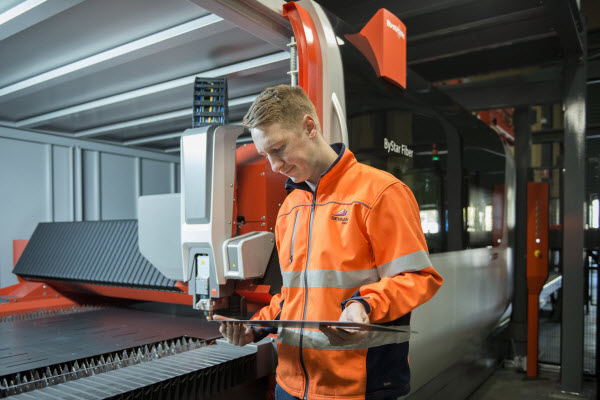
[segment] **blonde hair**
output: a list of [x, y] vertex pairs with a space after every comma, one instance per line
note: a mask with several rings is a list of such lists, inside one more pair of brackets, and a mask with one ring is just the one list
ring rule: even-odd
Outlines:
[[292, 87], [288, 85], [279, 85], [266, 89], [257, 97], [244, 117], [242, 123], [246, 128], [251, 129], [263, 125], [274, 123], [280, 123], [283, 128], [292, 129], [302, 122], [304, 115], [308, 114], [312, 116], [319, 126], [318, 118], [315, 107], [301, 87]]

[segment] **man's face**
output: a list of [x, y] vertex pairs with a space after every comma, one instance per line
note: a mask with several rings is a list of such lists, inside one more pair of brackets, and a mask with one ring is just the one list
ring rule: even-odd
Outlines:
[[318, 173], [316, 173], [316, 153], [311, 137], [310, 127], [299, 125], [297, 130], [283, 129], [279, 123], [272, 123], [251, 129], [252, 138], [260, 155], [267, 156], [273, 171], [287, 176], [295, 182], [302, 182], [308, 180], [313, 181], [315, 177], [318, 179]]

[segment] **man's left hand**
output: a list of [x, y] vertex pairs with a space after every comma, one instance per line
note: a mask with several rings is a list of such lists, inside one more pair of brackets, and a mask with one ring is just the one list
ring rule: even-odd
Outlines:
[[[328, 338], [332, 346], [340, 346], [357, 343], [361, 341], [366, 337], [368, 332], [363, 330], [347, 330], [333, 327], [323, 326], [320, 329]], [[360, 303], [354, 302], [348, 305], [341, 314], [339, 321], [342, 322], [355, 322], [368, 324], [370, 321], [363, 306]]]

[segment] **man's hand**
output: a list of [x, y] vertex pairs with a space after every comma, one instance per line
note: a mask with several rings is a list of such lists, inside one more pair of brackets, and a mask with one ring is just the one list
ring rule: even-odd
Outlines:
[[254, 334], [252, 330], [244, 325], [240, 323], [236, 322], [236, 320], [221, 316], [216, 314], [212, 317], [216, 320], [221, 321], [220, 328], [219, 327], [220, 332], [223, 336], [228, 342], [237, 346], [244, 346], [254, 341]]
[[[348, 330], [332, 327], [323, 326], [320, 330], [326, 335], [333, 346], [339, 346], [357, 343], [363, 340], [367, 336], [368, 332], [359, 330]], [[355, 322], [368, 324], [370, 322], [368, 317], [364, 308], [360, 303], [355, 302], [349, 304], [344, 310], [341, 315], [339, 321], [344, 322]]]

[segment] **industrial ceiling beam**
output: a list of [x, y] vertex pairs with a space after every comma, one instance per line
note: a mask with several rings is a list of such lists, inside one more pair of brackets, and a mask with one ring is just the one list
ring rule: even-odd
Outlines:
[[[557, 142], [564, 142], [564, 129], [554, 129], [538, 131], [532, 131], [532, 140], [534, 144], [540, 143]], [[600, 138], [600, 125], [596, 124], [597, 125], [586, 126], [585, 140], [591, 140]]]
[[[158, 135], [128, 140], [122, 142], [121, 144], [127, 146], [134, 146], [151, 143], [154, 143], [171, 139], [181, 137], [185, 131], [178, 131], [174, 132]], [[229, 125], [240, 125], [242, 121], [236, 121], [226, 124]]]
[[499, 47], [463, 54], [456, 54], [450, 57], [416, 65], [412, 68], [429, 81], [437, 81], [467, 77], [495, 72], [510, 69], [515, 69], [554, 63], [560, 61], [560, 56], [556, 51], [554, 43], [557, 39], [553, 36], [549, 38]]
[[464, 87], [441, 89], [466, 108], [472, 111], [479, 110], [484, 110], [522, 106], [555, 103], [561, 101], [562, 90], [560, 81], [552, 81], [519, 83], [515, 81], [507, 85], [497, 85]]
[[293, 33], [290, 24], [282, 15], [283, 6], [285, 2], [281, 0], [187, 0], [211, 12], [236, 25], [242, 29], [270, 43], [283, 50], [287, 50], [287, 46]]
[[199, 72], [196, 74], [162, 83], [103, 98], [89, 102], [40, 115], [18, 121], [15, 127], [35, 127], [74, 114], [90, 110], [108, 106], [138, 98], [193, 84], [196, 76], [211, 78], [225, 76], [241, 72], [246, 72], [266, 67], [270, 65], [289, 60], [289, 53], [285, 52], [276, 53], [253, 59], [210, 70]]
[[519, 44], [533, 42], [556, 36], [556, 32], [545, 29], [542, 19], [538, 17], [534, 22], [530, 19], [506, 20], [501, 24], [493, 23], [482, 24], [474, 33], [471, 29], [456, 27], [449, 33], [447, 32], [449, 28], [437, 33], [429, 33], [408, 41], [407, 53], [408, 57], [407, 64], [413, 66], [420, 64], [458, 56], [464, 56], [471, 53], [497, 49], [503, 47], [510, 47]]
[[[142, 125], [146, 125], [170, 120], [179, 119], [186, 117], [191, 117], [193, 114], [193, 110], [191, 106], [189, 108], [137, 119], [122, 122], [76, 132], [74, 136], [78, 138], [85, 137], [92, 137], [102, 135], [114, 131], [133, 127]], [[229, 108], [251, 104], [257, 96], [256, 94], [254, 95], [246, 96], [229, 100], [228, 103]]]
[[197, 40], [232, 29], [232, 25], [216, 15], [211, 14], [128, 43], [80, 60], [10, 85], [0, 88], [0, 98], [3, 102], [67, 81], [150, 55], [188, 42]]
[[468, 109], [472, 111], [552, 103], [562, 102], [561, 65], [548, 68], [531, 70], [510, 76], [498, 77], [491, 79], [479, 78], [470, 82], [450, 85], [444, 85], [437, 87]]
[[581, 19], [579, 8], [574, 0], [549, 0], [546, 2], [550, 12], [554, 24], [554, 28], [558, 34], [565, 55], [575, 57], [582, 56], [584, 47], [582, 38], [583, 26]]
[[327, 0], [327, 6], [332, 10], [344, 9], [339, 13], [342, 20], [349, 15], [353, 15], [357, 16], [364, 11], [365, 7], [368, 7], [372, 14], [379, 8], [387, 8], [404, 21], [411, 18], [419, 17], [433, 14], [477, 2], [477, 0], [430, 0], [426, 1], [420, 0], [405, 0], [393, 2], [386, 0], [373, 0], [366, 2], [350, 2], [346, 0]]
[[7, 11], [0, 14], [0, 41], [18, 33], [74, 6], [82, 2], [84, 0], [53, 0], [51, 1], [29, 0], [23, 2]]
[[451, 26], [419, 34], [409, 35], [407, 39], [408, 44], [410, 45], [429, 40], [437, 40], [440, 38], [445, 38], [449, 36], [464, 33], [471, 35], [479, 30], [501, 26], [505, 24], [513, 24], [519, 21], [530, 21], [533, 19], [539, 19], [543, 17], [545, 12], [544, 7], [535, 7], [505, 14], [497, 15], [491, 17], [483, 18], [465, 23]]
[[97, 140], [75, 139], [70, 135], [57, 132], [52, 132], [41, 130], [15, 129], [9, 126], [4, 126], [0, 122], [0, 127], [5, 128], [2, 133], [2, 137], [16, 140], [36, 143], [49, 144], [67, 147], [79, 147], [84, 150], [96, 151], [122, 155], [152, 159], [170, 162], [179, 162], [178, 158], [164, 154], [161, 150], [141, 149], [134, 149], [111, 142]]

